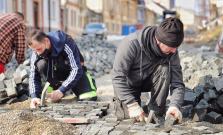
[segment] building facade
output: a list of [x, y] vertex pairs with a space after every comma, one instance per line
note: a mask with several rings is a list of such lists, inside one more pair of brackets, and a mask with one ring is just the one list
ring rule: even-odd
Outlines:
[[[25, 22], [27, 28], [27, 32], [35, 28], [40, 29], [44, 32], [54, 31], [57, 30], [61, 29], [60, 16], [60, 0], [6, 0], [0, 0], [0, 5], [2, 6], [0, 12], [1, 14], [5, 13], [9, 13], [18, 12], [16, 11], [23, 13], [23, 14], [25, 18], [24, 22]], [[3, 7], [2, 5], [3, 3]]]
[[84, 0], [62, 0], [61, 3], [61, 10], [62, 14], [61, 19], [62, 17], [63, 30], [67, 33], [73, 36], [81, 36], [83, 31], [83, 29], [86, 23], [86, 1]]
[[103, 0], [103, 23], [107, 26], [109, 35], [110, 34], [114, 34], [121, 35], [122, 33], [122, 26], [125, 25], [136, 25], [137, 23], [137, 8], [138, 10], [137, 3], [138, 3], [137, 0]]

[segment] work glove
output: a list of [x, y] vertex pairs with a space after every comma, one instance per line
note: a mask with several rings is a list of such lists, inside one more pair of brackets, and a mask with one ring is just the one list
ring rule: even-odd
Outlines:
[[182, 114], [178, 108], [174, 106], [170, 106], [172, 107], [169, 107], [167, 112], [166, 113], [165, 121], [167, 119], [168, 115], [173, 115], [177, 120], [178, 118], [178, 123], [181, 123], [182, 121]]
[[37, 105], [40, 105], [40, 98], [32, 98], [31, 101], [30, 108], [36, 108]]
[[136, 119], [136, 121], [143, 122], [145, 122], [145, 114], [143, 110], [138, 104], [139, 103], [135, 102], [134, 103], [127, 105], [128, 109], [128, 112], [131, 119]]

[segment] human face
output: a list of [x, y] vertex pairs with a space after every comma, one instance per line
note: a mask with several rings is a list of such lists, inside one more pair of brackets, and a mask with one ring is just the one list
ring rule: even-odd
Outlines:
[[171, 53], [175, 53], [177, 49], [178, 48], [170, 47], [162, 43], [156, 39], [157, 43], [159, 46], [162, 52], [167, 55]]
[[28, 46], [33, 50], [36, 51], [38, 55], [42, 54], [43, 53], [45, 49], [49, 49], [51, 47], [50, 40], [47, 38], [45, 38], [45, 40], [41, 42], [34, 40], [32, 41], [32, 45]]

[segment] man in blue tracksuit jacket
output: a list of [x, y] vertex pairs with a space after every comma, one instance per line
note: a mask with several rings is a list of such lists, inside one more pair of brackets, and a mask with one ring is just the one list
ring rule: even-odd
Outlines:
[[84, 61], [83, 57], [79, 51], [73, 39], [68, 35], [62, 31], [50, 32], [46, 34], [39, 30], [33, 30], [28, 34], [27, 41], [28, 46], [33, 50], [30, 57], [30, 69], [29, 86], [31, 98], [31, 102], [30, 107], [33, 108], [40, 104], [40, 98], [42, 85], [41, 84], [41, 76], [45, 81], [49, 82], [54, 91], [51, 94], [51, 99], [58, 100], [62, 98], [66, 92], [66, 91], [71, 89], [80, 100], [96, 100], [97, 97], [96, 92], [96, 87], [94, 82], [88, 73], [86, 74], [87, 69], [84, 65]]

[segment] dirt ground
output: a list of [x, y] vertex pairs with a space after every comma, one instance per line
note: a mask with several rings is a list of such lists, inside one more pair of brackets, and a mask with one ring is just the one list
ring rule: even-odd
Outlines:
[[14, 134], [28, 135], [32, 134], [33, 135], [67, 135], [78, 134], [78, 133], [80, 129], [76, 129], [78, 128], [69, 124], [58, 121], [52, 118], [41, 115], [33, 114], [33, 113], [21, 110], [13, 110], [15, 111], [11, 111], [2, 115], [0, 115], [0, 134], [6, 135], [4, 134], [16, 135]]

